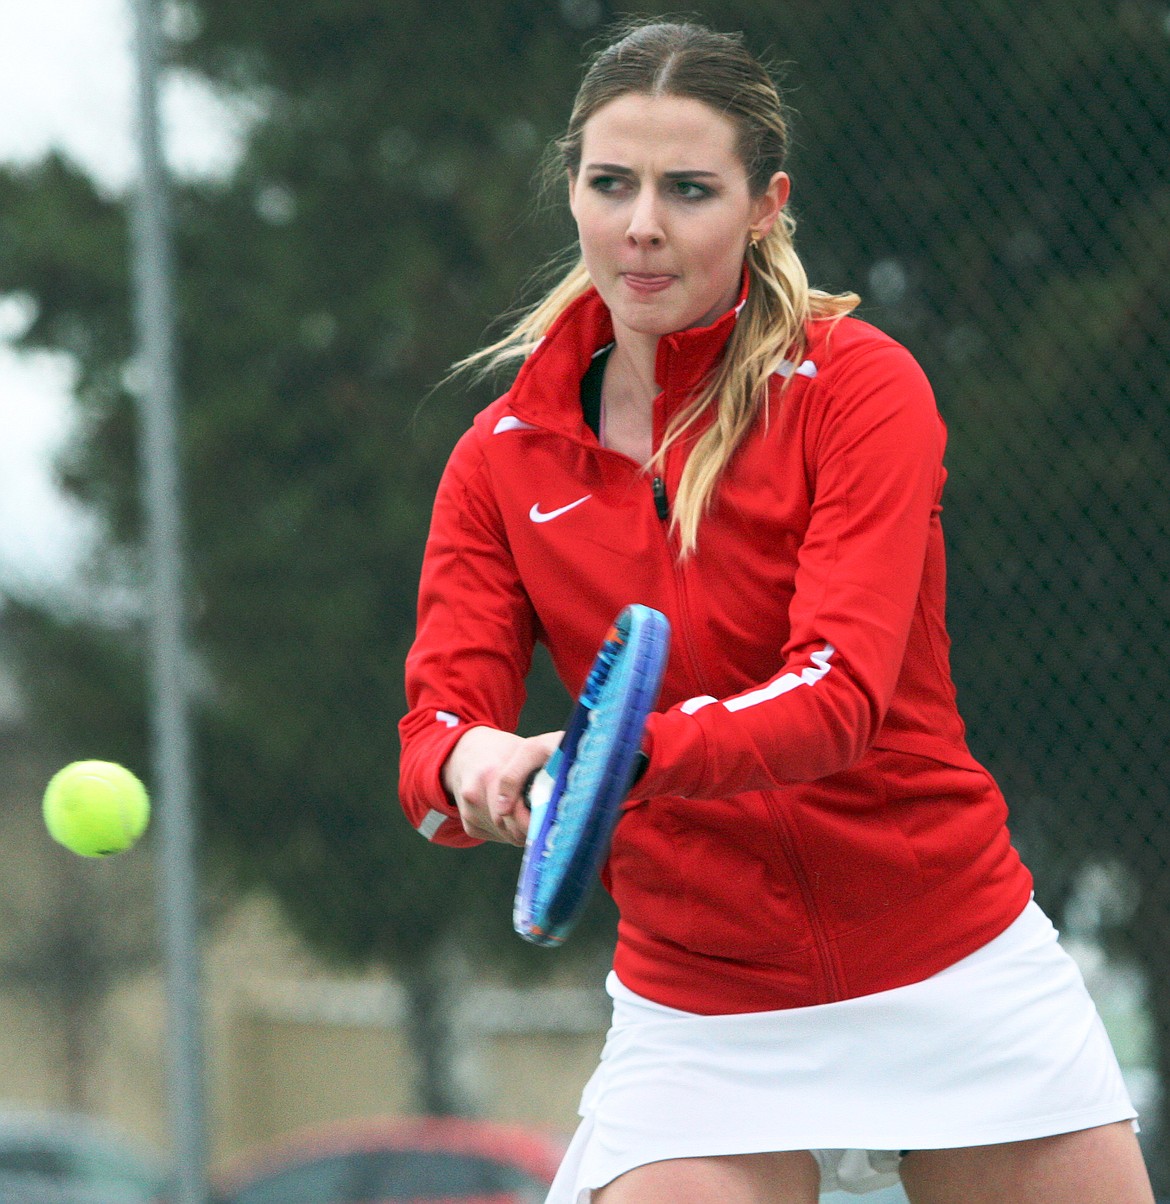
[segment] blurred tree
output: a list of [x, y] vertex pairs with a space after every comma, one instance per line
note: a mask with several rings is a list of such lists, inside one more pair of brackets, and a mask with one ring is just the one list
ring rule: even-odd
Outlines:
[[[60, 1063], [63, 1072], [60, 1105], [75, 1113], [98, 1111], [102, 1103], [102, 1079], [98, 1071], [99, 1055], [109, 1042], [104, 1010], [112, 989], [121, 981], [152, 966], [157, 959], [150, 877], [140, 853], [135, 855], [138, 865], [128, 872], [125, 865], [82, 866], [73, 854], [53, 847], [37, 860], [36, 886], [18, 895], [9, 888], [0, 903], [3, 937], [0, 941], [0, 990], [33, 1001], [60, 1042]], [[30, 843], [28, 831], [14, 831], [15, 823], [4, 824], [5, 836], [18, 835], [26, 849]], [[44, 1088], [50, 1099], [57, 1095], [55, 1072]]]
[[[515, 939], [508, 922], [517, 851], [493, 847], [471, 857], [428, 846], [404, 824], [394, 801], [395, 721], [403, 709], [401, 663], [412, 634], [417, 570], [436, 477], [448, 447], [489, 394], [484, 388], [431, 394], [450, 363], [478, 343], [488, 318], [513, 304], [523, 281], [567, 233], [531, 223], [533, 174], [574, 90], [583, 28], [607, 14], [600, 5], [468, 4], [458, 21], [436, 21], [433, 5], [304, 3], [286, 10], [209, 1], [174, 11], [184, 61], [257, 106], [242, 158], [229, 180], [181, 187], [176, 198], [182, 339], [183, 434], [195, 640], [200, 658], [199, 772], [203, 821], [215, 860], [240, 883], [274, 890], [296, 928], [324, 956], [346, 964], [380, 963], [398, 969], [412, 996], [424, 1067], [419, 1105], [438, 1112], [462, 1107], [435, 1035], [453, 935], [535, 969], [553, 964]], [[93, 575], [122, 606], [66, 624], [31, 602], [8, 615], [32, 713], [40, 722], [84, 733], [91, 749], [142, 743], [139, 621], [134, 609], [139, 522], [124, 209], [60, 157], [0, 174], [0, 290], [27, 292], [38, 308], [23, 344], [68, 349], [79, 361], [83, 433], [63, 471], [67, 485], [105, 518], [110, 541]], [[532, 691], [545, 728], [560, 721], [565, 701], [546, 670]], [[611, 940], [612, 919], [601, 902], [576, 946], [584, 954]], [[114, 648], [117, 671], [86, 679], [92, 660], [73, 643]]]

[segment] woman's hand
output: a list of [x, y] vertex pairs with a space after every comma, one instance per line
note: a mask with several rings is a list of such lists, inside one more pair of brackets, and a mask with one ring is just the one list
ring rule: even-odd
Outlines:
[[443, 785], [457, 805], [465, 831], [472, 837], [524, 846], [528, 829], [529, 811], [523, 797], [524, 788], [530, 776], [545, 764], [559, 743], [562, 733], [557, 732], [526, 738], [488, 727], [475, 727], [468, 730], [454, 746], [442, 768]]

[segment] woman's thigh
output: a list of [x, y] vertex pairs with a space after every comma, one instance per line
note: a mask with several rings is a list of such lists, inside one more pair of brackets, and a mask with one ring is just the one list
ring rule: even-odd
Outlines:
[[715, 1204], [817, 1204], [821, 1172], [812, 1154], [802, 1151], [663, 1160], [634, 1168], [593, 1193], [593, 1204]]
[[1119, 1123], [1040, 1139], [963, 1149], [914, 1151], [906, 1155], [901, 1164], [902, 1183], [912, 1204], [1069, 1204], [1153, 1204], [1154, 1198], [1137, 1140], [1129, 1120]]

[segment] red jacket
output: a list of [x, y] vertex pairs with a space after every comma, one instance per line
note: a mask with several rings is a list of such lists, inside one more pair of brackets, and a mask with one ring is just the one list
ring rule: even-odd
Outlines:
[[[570, 694], [579, 689], [606, 628], [624, 604], [640, 602], [663, 610], [672, 624], [672, 648], [658, 713], [651, 717], [644, 746], [650, 761], [619, 822], [603, 878], [620, 911], [615, 969], [629, 988], [666, 1005], [704, 1013], [762, 1010], [840, 1000], [922, 980], [976, 949], [1007, 927], [1029, 900], [1032, 880], [1009, 842], [1003, 795], [967, 749], [949, 670], [941, 507], [945, 434], [928, 382], [907, 350], [857, 319], [811, 323], [805, 359], [775, 377], [770, 405], [732, 461], [699, 528], [698, 552], [682, 561], [646, 476], [631, 458], [600, 446], [581, 415], [580, 381], [594, 354], [614, 337], [606, 307], [592, 291], [570, 307], [524, 364], [509, 392], [480, 413], [451, 456], [437, 496], [421, 580], [417, 638], [407, 660], [408, 713], [402, 721], [401, 798], [408, 819], [428, 838], [451, 845], [472, 845], [439, 778], [446, 755], [469, 725], [515, 730], [534, 641], [544, 641]], [[663, 337], [658, 347], [654, 440], [720, 354], [737, 316], [732, 310], [711, 326]], [[688, 450], [675, 443], [664, 466], [666, 497], [673, 500]]]

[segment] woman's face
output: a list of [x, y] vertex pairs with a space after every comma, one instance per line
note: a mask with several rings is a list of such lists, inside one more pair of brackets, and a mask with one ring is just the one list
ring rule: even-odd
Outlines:
[[570, 207], [576, 222], [584, 261], [593, 283], [611, 311], [619, 338], [623, 330], [655, 336], [709, 323], [734, 304], [738, 296], [745, 250], [752, 234], [762, 237], [771, 227], [788, 197], [788, 177], [778, 171], [761, 197], [751, 197], [744, 165], [736, 152], [736, 130], [731, 121], [702, 102], [687, 98], [626, 94], [604, 105], [584, 123], [580, 169], [569, 181]]

